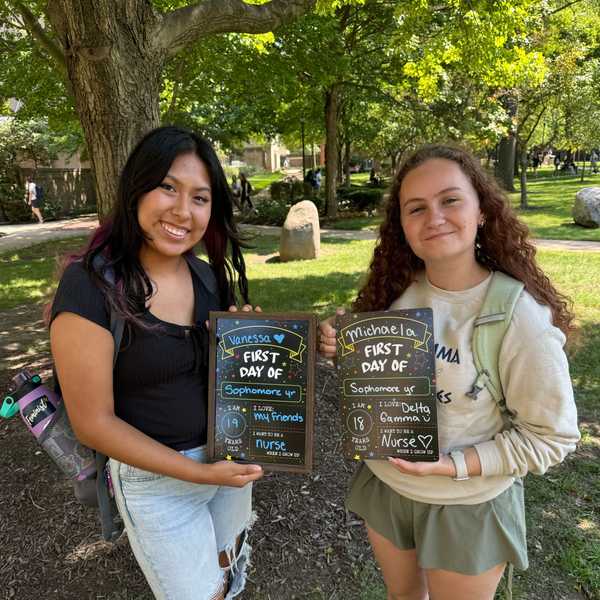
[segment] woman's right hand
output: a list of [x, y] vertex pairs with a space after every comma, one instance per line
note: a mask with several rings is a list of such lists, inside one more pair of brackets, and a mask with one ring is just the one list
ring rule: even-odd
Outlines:
[[319, 329], [319, 353], [326, 358], [335, 359], [336, 355], [336, 338], [337, 332], [333, 325], [334, 325], [336, 317], [345, 314], [345, 309], [341, 308], [337, 308], [336, 314], [320, 322]]
[[253, 464], [241, 464], [231, 461], [225, 460], [210, 464], [203, 464], [202, 466], [206, 474], [202, 479], [201, 483], [224, 486], [235, 487], [244, 487], [245, 485], [262, 477], [264, 473], [261, 466]]

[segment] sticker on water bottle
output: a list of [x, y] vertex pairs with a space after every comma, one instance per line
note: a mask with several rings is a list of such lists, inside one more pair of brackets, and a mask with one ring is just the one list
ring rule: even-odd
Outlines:
[[56, 410], [54, 405], [49, 400], [47, 396], [43, 395], [34, 402], [32, 402], [22, 409], [22, 413], [23, 417], [32, 429], [48, 417], [54, 414]]

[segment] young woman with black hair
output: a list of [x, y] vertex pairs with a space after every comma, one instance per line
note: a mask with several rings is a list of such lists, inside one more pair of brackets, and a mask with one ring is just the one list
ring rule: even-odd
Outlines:
[[[527, 556], [522, 478], [529, 472], [541, 474], [573, 452], [579, 437], [576, 411], [567, 360], [563, 348], [573, 317], [565, 300], [535, 262], [535, 248], [528, 239], [527, 227], [516, 218], [506, 197], [474, 156], [459, 147], [436, 145], [420, 148], [404, 162], [396, 175], [367, 277], [351, 309], [358, 312], [428, 307], [433, 308], [435, 346], [452, 352], [436, 354], [436, 387], [444, 396], [437, 408], [440, 455], [438, 462], [411, 462], [398, 458], [364, 461], [352, 482], [346, 506], [365, 520], [371, 545], [382, 572], [390, 600], [492, 600], [507, 563], [526, 569]], [[479, 383], [471, 342], [475, 324], [496, 271], [523, 283], [497, 361], [505, 405], [499, 405], [485, 385], [476, 389], [474, 383]], [[335, 357], [336, 332], [331, 319], [322, 322], [320, 351], [327, 357]]]
[[[246, 533], [252, 521], [251, 482], [263, 476], [261, 467], [224, 461], [206, 465], [207, 413], [207, 319], [209, 310], [235, 309], [235, 289], [245, 304], [243, 310], [251, 310], [240, 237], [232, 217], [232, 198], [224, 173], [210, 144], [190, 131], [174, 127], [163, 127], [149, 132], [134, 149], [123, 170], [113, 216], [96, 231], [86, 249], [68, 260], [49, 313], [51, 345], [60, 385], [73, 428], [82, 443], [110, 457], [109, 464], [116, 500], [136, 558], [156, 598], [186, 600], [234, 598], [243, 590], [249, 553]], [[202, 242], [218, 285], [218, 298], [189, 267], [190, 255]], [[110, 330], [110, 313], [119, 314], [127, 324], [113, 371], [114, 342]], [[106, 266], [114, 273], [114, 284], [102, 277]]]

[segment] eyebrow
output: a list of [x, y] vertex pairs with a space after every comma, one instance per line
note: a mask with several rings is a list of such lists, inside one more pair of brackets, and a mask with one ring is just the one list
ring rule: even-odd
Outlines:
[[[165, 174], [165, 179], [168, 178], [172, 179], [175, 183], [181, 184], [182, 182], [176, 177], [169, 173], [168, 172], [166, 176]], [[194, 188], [195, 191], [206, 191], [211, 192], [211, 188], [208, 186], [202, 186]]]
[[[461, 188], [456, 186], [452, 186], [439, 191], [439, 192], [435, 194], [435, 196], [439, 196], [451, 191], [461, 191]], [[404, 207], [405, 206], [411, 203], [420, 201], [424, 201], [427, 199], [419, 197], [413, 197], [415, 198], [411, 198], [404, 203]]]

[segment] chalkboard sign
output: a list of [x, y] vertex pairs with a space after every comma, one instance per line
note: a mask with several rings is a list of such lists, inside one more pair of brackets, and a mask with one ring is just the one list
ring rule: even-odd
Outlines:
[[435, 380], [435, 364], [432, 309], [424, 308], [396, 311], [349, 314], [337, 317], [337, 354], [341, 393], [341, 411], [344, 453], [346, 457], [357, 460], [383, 458], [390, 456], [416, 461], [438, 461], [438, 441]]
[[313, 419], [316, 324], [315, 316], [305, 313], [278, 313], [210, 312], [210, 359], [208, 439], [209, 455], [212, 459], [223, 459], [260, 464], [266, 469], [309, 473], [312, 468]]

